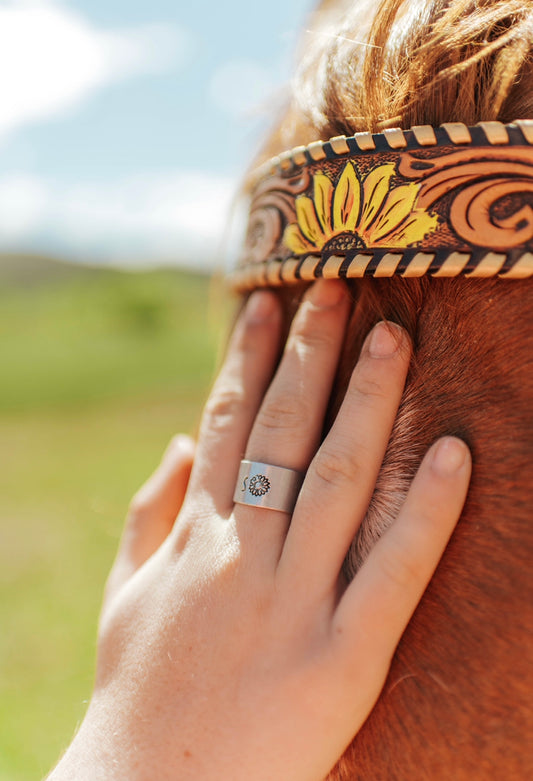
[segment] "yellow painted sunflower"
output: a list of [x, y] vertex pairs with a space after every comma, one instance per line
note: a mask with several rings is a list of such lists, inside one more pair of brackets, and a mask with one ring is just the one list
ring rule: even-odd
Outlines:
[[412, 183], [391, 187], [391, 180], [395, 173], [395, 165], [391, 163], [382, 164], [360, 179], [352, 163], [347, 162], [336, 185], [323, 172], [313, 175], [313, 196], [298, 195], [295, 201], [297, 222], [287, 226], [284, 233], [284, 243], [296, 255], [319, 251], [327, 245], [333, 249], [349, 249], [379, 247], [404, 248], [417, 243], [438, 227], [438, 217], [416, 207], [420, 184]]

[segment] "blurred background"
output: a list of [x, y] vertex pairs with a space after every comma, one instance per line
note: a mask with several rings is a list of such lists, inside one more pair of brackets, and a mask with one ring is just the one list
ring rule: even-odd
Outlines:
[[169, 439], [177, 430], [193, 433], [233, 308], [222, 284], [210, 282], [209, 272], [231, 259], [237, 240], [227, 233], [229, 206], [243, 174], [282, 105], [296, 43], [311, 5], [309, 0], [271, 0], [265, 5], [243, 0], [179, 2], [167, 0], [0, 0], [0, 781], [28, 781], [43, 777], [69, 743], [92, 689], [96, 624], [103, 584], [113, 558], [129, 499], [156, 465]]

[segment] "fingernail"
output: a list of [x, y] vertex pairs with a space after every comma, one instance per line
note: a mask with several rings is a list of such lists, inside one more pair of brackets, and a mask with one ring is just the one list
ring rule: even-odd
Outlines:
[[446, 437], [438, 442], [433, 456], [432, 467], [436, 473], [442, 476], [451, 476], [460, 470], [464, 464], [467, 456], [468, 449], [464, 442], [454, 437]]
[[403, 339], [403, 330], [396, 324], [388, 321], [378, 323], [374, 328], [371, 334], [369, 344], [369, 351], [372, 357], [382, 358], [391, 356], [397, 352]]
[[248, 300], [246, 307], [246, 318], [249, 323], [256, 324], [266, 321], [274, 314], [277, 304], [277, 299], [271, 292], [265, 291], [255, 291]]
[[319, 279], [311, 287], [306, 298], [316, 306], [322, 308], [329, 308], [338, 305], [346, 295], [346, 288], [343, 283], [336, 280]]

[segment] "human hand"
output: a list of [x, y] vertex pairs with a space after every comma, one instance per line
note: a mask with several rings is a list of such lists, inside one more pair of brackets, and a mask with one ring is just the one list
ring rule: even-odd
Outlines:
[[[377, 325], [367, 340], [334, 425], [320, 446], [322, 427], [350, 307], [343, 283], [321, 280], [311, 287], [295, 318], [278, 370], [270, 383], [278, 355], [281, 326], [280, 306], [272, 292], [255, 292], [237, 324], [224, 365], [206, 407], [186, 499], [173, 526], [168, 518], [161, 544], [148, 559], [144, 554], [155, 546], [151, 526], [130, 517], [101, 618], [95, 690], [83, 725], [51, 779], [203, 780], [322, 781], [368, 715], [384, 683], [394, 649], [433, 572], [462, 509], [470, 474], [470, 457], [465, 444], [449, 437], [436, 443], [425, 456], [397, 520], [376, 545], [352, 583], [347, 584], [340, 575], [343, 559], [369, 504], [402, 392], [410, 355], [407, 336], [396, 326]], [[281, 512], [233, 504], [233, 492], [241, 457], [307, 472], [292, 518]], [[189, 468], [172, 453], [144, 509], [155, 508], [179, 480], [185, 486]], [[173, 495], [179, 506], [182, 490]]]

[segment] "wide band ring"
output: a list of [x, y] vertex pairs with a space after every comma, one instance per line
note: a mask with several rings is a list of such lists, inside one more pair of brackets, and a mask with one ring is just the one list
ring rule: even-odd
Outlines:
[[271, 509], [292, 514], [304, 477], [301, 473], [290, 469], [268, 464], [243, 460], [240, 465], [239, 473], [233, 499], [236, 503]]

